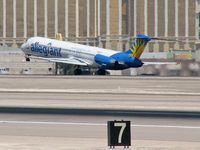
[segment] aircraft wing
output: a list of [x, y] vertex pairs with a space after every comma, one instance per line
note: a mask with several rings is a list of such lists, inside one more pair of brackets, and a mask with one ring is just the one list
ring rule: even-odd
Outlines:
[[68, 64], [76, 65], [87, 66], [91, 64], [85, 60], [77, 58], [69, 57], [71, 58], [51, 58], [37, 57], [30, 56], [31, 58], [36, 59], [47, 60], [51, 62], [65, 63]]

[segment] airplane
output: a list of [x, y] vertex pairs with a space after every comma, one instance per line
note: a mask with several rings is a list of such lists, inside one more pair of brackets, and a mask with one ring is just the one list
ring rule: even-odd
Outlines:
[[[80, 75], [83, 73], [79, 66], [86, 66], [90, 68], [98, 68], [97, 75], [105, 75], [107, 70], [121, 70], [131, 68], [137, 68], [141, 67], [146, 63], [141, 61], [140, 57], [144, 50], [147, 43], [154, 39], [159, 39], [157, 38], [150, 38], [149, 36], [142, 34], [138, 34], [135, 39], [130, 49], [123, 51], [118, 51], [96, 47], [79, 44], [74, 43], [41, 37], [32, 37], [28, 39], [26, 43], [21, 46], [21, 49], [25, 54], [26, 61], [30, 61], [30, 58], [33, 58], [47, 60], [53, 62], [69, 64], [77, 66], [73, 73], [76, 75]], [[151, 63], [154, 64], [156, 63]]]

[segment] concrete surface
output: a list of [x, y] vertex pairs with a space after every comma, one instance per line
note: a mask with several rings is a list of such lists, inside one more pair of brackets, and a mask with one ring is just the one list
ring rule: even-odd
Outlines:
[[74, 108], [102, 108], [125, 109], [139, 109], [162, 110], [183, 110], [200, 111], [200, 78], [178, 78], [172, 77], [168, 78], [156, 77], [111, 77], [95, 77], [83, 76], [79, 77], [67, 76], [68, 77], [60, 76], [0, 76], [0, 91], [1, 95], [0, 100], [0, 106], [15, 106], [39, 107]]
[[[187, 149], [198, 150], [200, 147], [200, 133], [199, 135], [200, 127], [200, 122], [198, 119], [164, 118], [145, 118], [129, 117], [121, 118], [117, 117], [91, 116], [57, 115], [25, 115], [1, 114], [0, 117], [0, 149], [5, 149], [14, 150], [18, 149], [23, 150], [41, 150], [45, 149], [54, 150], [97, 150], [110, 149], [107, 145], [107, 131], [106, 122], [109, 120], [121, 120], [119, 119], [130, 120], [132, 123], [131, 133], [132, 139], [132, 145], [129, 149], [151, 149], [178, 150]], [[117, 149], [123, 149], [122, 148], [115, 148]]]
[[[200, 78], [188, 78], [134, 77], [110, 77], [70, 76], [14, 76], [0, 76], [0, 106], [46, 107], [57, 108], [94, 108], [133, 109], [137, 108], [141, 109], [164, 110], [199, 110], [200, 90]], [[53, 150], [99, 150], [110, 149], [107, 145], [106, 124], [107, 120], [131, 120], [132, 124], [132, 145], [129, 149], [148, 150], [199, 150], [200, 148], [200, 120], [197, 118], [161, 118], [157, 117], [153, 118], [146, 117], [100, 116], [70, 115], [44, 115], [40, 114], [36, 115], [20, 114], [10, 114], [0, 113], [0, 149], [5, 150], [42, 150], [46, 149]]]

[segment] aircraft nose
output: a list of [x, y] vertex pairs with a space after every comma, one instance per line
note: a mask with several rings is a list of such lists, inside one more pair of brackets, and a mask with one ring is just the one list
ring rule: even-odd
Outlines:
[[21, 45], [21, 50], [23, 50], [24, 51], [26, 47], [26, 44], [25, 43]]

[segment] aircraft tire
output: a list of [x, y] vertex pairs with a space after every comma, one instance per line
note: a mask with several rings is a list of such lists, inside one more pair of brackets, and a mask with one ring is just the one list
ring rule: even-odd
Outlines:
[[97, 71], [97, 75], [106, 75], [106, 71], [104, 69], [100, 69]]
[[80, 69], [75, 69], [74, 71], [74, 75], [82, 75], [82, 70]]
[[30, 60], [29, 56], [28, 58], [27, 56], [26, 61], [29, 62]]

